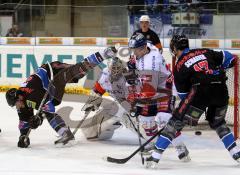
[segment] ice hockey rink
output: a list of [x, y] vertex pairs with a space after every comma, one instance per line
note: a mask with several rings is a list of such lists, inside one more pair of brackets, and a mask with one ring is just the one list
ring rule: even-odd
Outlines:
[[[31, 142], [31, 146], [26, 149], [21, 149], [17, 147], [17, 143], [19, 135], [18, 126], [18, 119], [16, 111], [8, 106], [5, 100], [5, 93], [0, 93], [1, 105], [1, 109], [0, 126], [2, 130], [0, 137], [0, 175], [7, 175], [72, 175], [79, 174], [83, 175], [87, 174], [94, 175], [163, 175], [175, 174], [194, 175], [208, 175], [219, 174], [236, 175], [240, 173], [240, 165], [232, 159], [216, 135], [213, 131], [203, 131], [201, 136], [196, 136], [193, 131], [188, 131], [184, 132], [185, 142], [190, 152], [191, 162], [186, 163], [178, 160], [176, 152], [174, 148], [169, 148], [165, 153], [156, 170], [145, 169], [140, 160], [140, 154], [134, 157], [125, 164], [115, 164], [107, 162], [103, 158], [107, 156], [111, 156], [117, 158], [124, 158], [131, 154], [134, 150], [138, 148], [138, 138], [135, 134], [123, 127], [117, 130], [111, 141], [91, 142], [86, 140], [79, 130], [76, 135], [76, 144], [72, 147], [60, 148], [56, 148], [53, 143], [57, 139], [56, 134], [49, 125], [47, 121], [44, 121], [42, 126], [31, 132], [30, 138]], [[72, 120], [79, 120], [81, 115], [81, 104], [74, 102], [68, 102], [64, 101], [59, 107], [70, 106], [74, 108], [71, 114]]]

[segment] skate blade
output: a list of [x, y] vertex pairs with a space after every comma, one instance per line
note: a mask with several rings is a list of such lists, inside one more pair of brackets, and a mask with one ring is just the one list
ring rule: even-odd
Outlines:
[[75, 146], [77, 143], [77, 141], [75, 140], [69, 140], [71, 141], [67, 141], [69, 142], [65, 144], [61, 142], [62, 143], [56, 143], [55, 146], [57, 148], [63, 148]]
[[158, 167], [158, 163], [154, 162], [155, 163], [148, 163], [147, 161], [145, 168], [147, 169], [151, 169], [156, 170]]
[[180, 160], [180, 161], [185, 162], [190, 162], [191, 160], [190, 156], [188, 156], [190, 155], [186, 156], [181, 159]]

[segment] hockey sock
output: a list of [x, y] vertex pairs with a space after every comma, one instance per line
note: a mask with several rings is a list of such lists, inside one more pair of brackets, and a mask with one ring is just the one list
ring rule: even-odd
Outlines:
[[161, 135], [160, 136], [157, 141], [155, 145], [155, 146], [157, 149], [162, 151], [162, 152], [168, 147], [171, 142], [171, 141], [168, 137]]
[[48, 113], [47, 118], [48, 121], [52, 128], [61, 136], [62, 136], [65, 131], [68, 130], [68, 129], [65, 123], [61, 117], [57, 114], [52, 114]]
[[224, 144], [225, 148], [229, 151], [236, 146], [236, 142], [235, 142], [233, 134], [231, 132], [229, 133], [228, 133], [221, 138], [221, 139]]
[[175, 147], [176, 147], [183, 144], [183, 139], [181, 133], [182, 132], [177, 132], [177, 134], [176, 139], [175, 137], [172, 141], [172, 145]]

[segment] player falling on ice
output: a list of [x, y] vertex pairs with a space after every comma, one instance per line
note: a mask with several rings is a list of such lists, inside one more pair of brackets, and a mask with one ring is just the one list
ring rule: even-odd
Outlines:
[[[66, 64], [57, 61], [49, 64], [44, 64], [33, 74], [23, 83], [19, 89], [13, 88], [7, 91], [6, 98], [8, 105], [12, 107], [16, 106], [19, 118], [19, 125], [20, 135], [18, 143], [18, 147], [26, 148], [30, 145], [30, 141], [29, 136], [31, 129], [35, 129], [43, 123], [43, 117], [47, 119], [50, 125], [58, 134], [61, 138], [54, 143], [56, 144], [65, 145], [70, 141], [74, 141], [74, 137], [72, 133], [61, 117], [55, 111], [55, 107], [61, 103], [64, 92], [65, 87], [67, 83], [77, 83], [79, 79], [85, 76], [88, 71], [93, 68], [100, 63], [105, 59], [110, 58], [115, 56], [116, 49], [112, 47], [108, 47], [102, 52], [97, 52], [85, 58], [83, 62], [74, 65]], [[46, 93], [48, 95], [45, 101], [43, 101], [43, 106], [40, 110], [39, 107]], [[38, 115], [34, 115], [34, 109], [40, 111]]]
[[229, 152], [233, 159], [239, 162], [240, 160], [240, 149], [236, 144], [232, 133], [230, 129], [226, 124], [225, 118], [228, 106], [228, 91], [226, 83], [227, 78], [226, 75], [226, 70], [232, 67], [236, 62], [238, 58], [237, 56], [233, 55], [227, 51], [215, 51], [208, 49], [189, 49], [189, 42], [187, 37], [183, 35], [174, 35], [170, 43], [170, 48], [173, 55], [176, 56], [177, 60], [174, 70], [174, 82], [181, 101], [179, 105], [173, 113], [173, 117], [169, 121], [162, 132], [155, 145], [155, 150], [150, 157], [145, 160], [147, 161], [146, 168], [155, 168], [165, 150], [176, 136], [175, 133], [181, 131], [186, 124], [191, 125], [197, 125], [200, 116], [206, 111], [206, 119], [209, 123], [210, 127], [215, 130], [225, 147]]

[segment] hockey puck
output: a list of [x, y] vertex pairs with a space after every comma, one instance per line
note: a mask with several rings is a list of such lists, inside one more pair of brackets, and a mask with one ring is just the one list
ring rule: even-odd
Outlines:
[[203, 133], [200, 131], [195, 131], [195, 135], [201, 135]]

